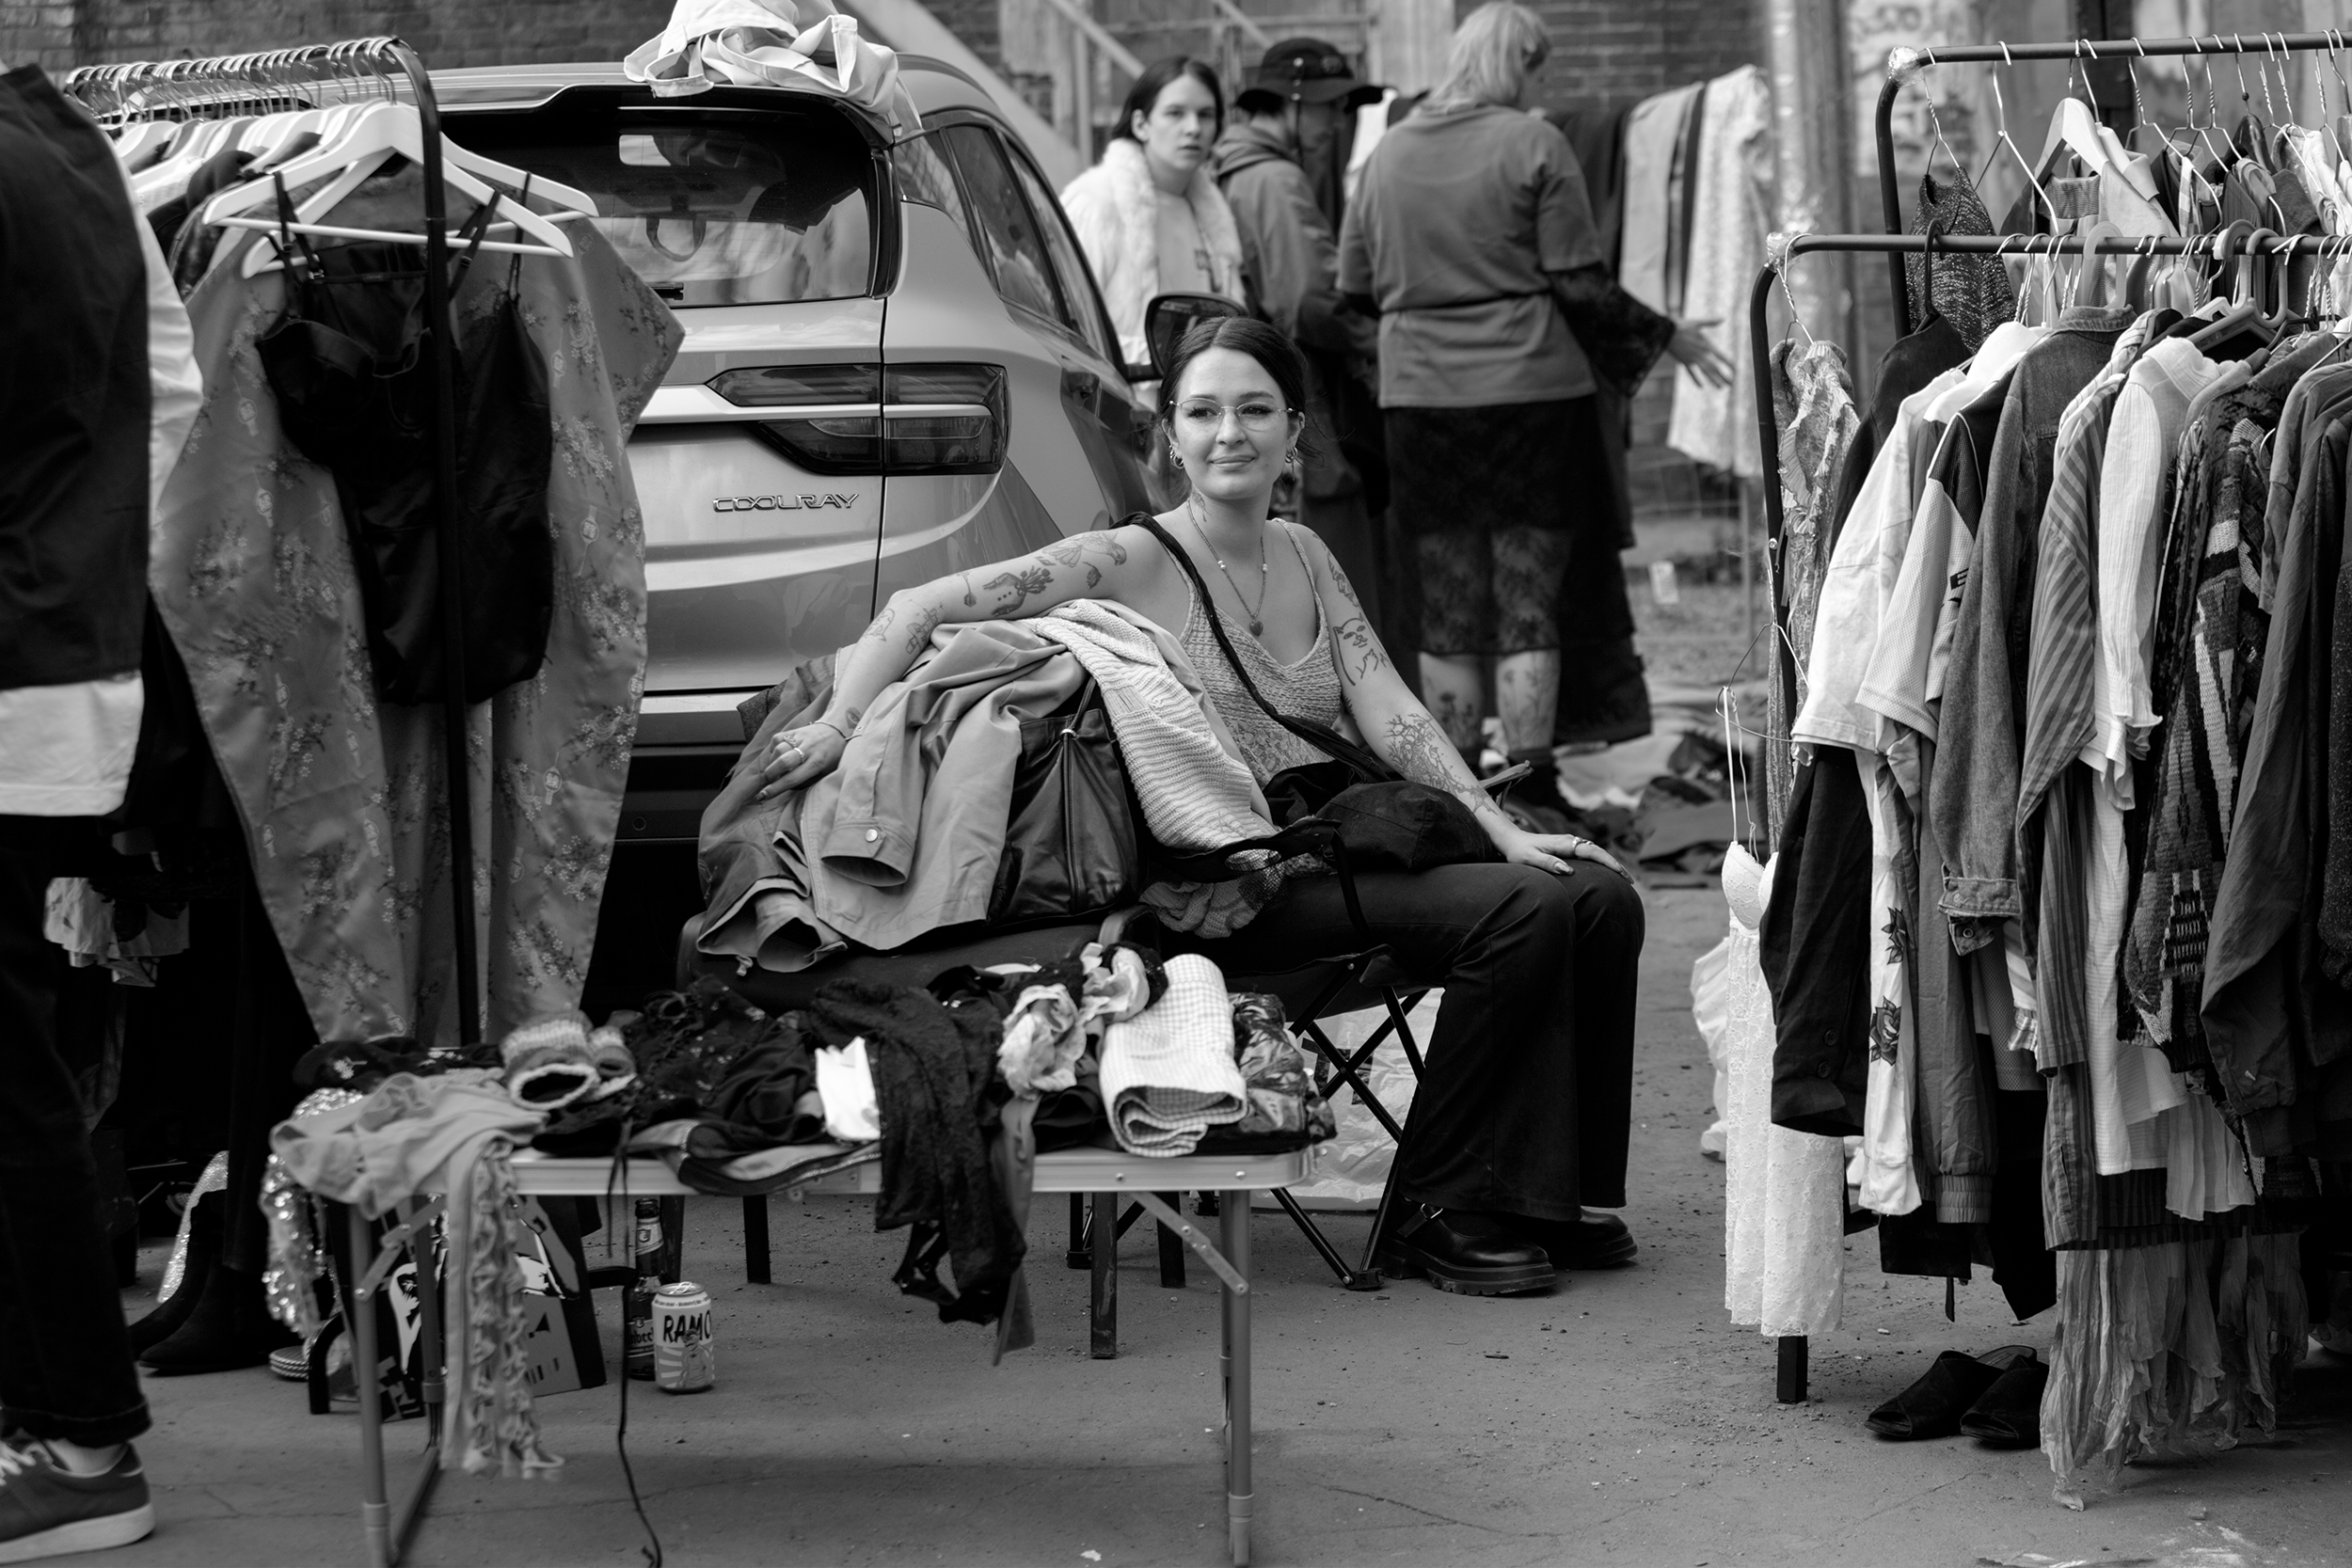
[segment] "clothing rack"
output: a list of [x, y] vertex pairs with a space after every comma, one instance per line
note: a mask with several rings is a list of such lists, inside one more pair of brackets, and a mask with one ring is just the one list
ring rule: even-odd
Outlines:
[[[438, 105], [427, 71], [415, 50], [397, 38], [378, 37], [237, 55], [87, 67], [68, 74], [63, 87], [106, 126], [158, 119], [208, 119], [330, 105], [373, 96], [394, 100], [398, 81], [406, 80], [421, 124], [424, 259], [422, 353], [426, 361], [432, 431], [432, 507], [437, 530], [444, 672], [443, 725], [454, 926], [453, 953], [460, 1048], [479, 1045], [482, 1026], [473, 889], [474, 858], [467, 755], [463, 565], [455, 543], [457, 504], [453, 342], [448, 272], [447, 214]], [[413, 1481], [396, 1508], [386, 1497], [375, 1306], [406, 1239], [432, 1223], [432, 1207], [426, 1205], [400, 1216], [379, 1250], [373, 1243], [354, 1247], [340, 1289], [359, 1399], [363, 1475], [362, 1527], [371, 1563], [396, 1562], [439, 1476], [441, 1419], [447, 1380], [436, 1354], [423, 1357], [424, 1450]], [[440, 1292], [433, 1247], [415, 1247], [422, 1342], [437, 1348], [440, 1336]], [[264, 920], [248, 919], [244, 942], [274, 941]], [[240, 1040], [241, 1055], [254, 1054], [258, 1040]], [[355, 1240], [367, 1243], [366, 1227], [355, 1221]]]
[[[1768, 240], [1768, 260], [1751, 287], [1749, 326], [1767, 526], [1766, 553], [1775, 635], [1769, 639], [1773, 673], [1787, 714], [1797, 713], [1797, 673], [1786, 634], [1788, 606], [1780, 552], [1785, 520], [1777, 431], [1771, 374], [1770, 301], [1787, 265], [1806, 253], [1887, 253], [1893, 261], [1899, 308], [1903, 256], [1930, 252], [1968, 255], [2082, 255], [2086, 241], [2076, 236], [2027, 235], [1980, 236], [1889, 234], [1775, 234]], [[2225, 234], [2145, 237], [2103, 236], [2089, 243], [2090, 253], [2104, 256], [2211, 256]], [[1810, 1347], [1804, 1336], [1783, 1336], [1777, 1339], [1776, 1399], [1785, 1403], [1804, 1402], [1807, 1395]], [[2263, 258], [2344, 253], [2352, 243], [2338, 237], [2300, 235], [2263, 247]], [[1890, 75], [1889, 88], [1882, 94], [1880, 119], [1883, 150], [1887, 145], [1885, 113], [1896, 83]], [[2029, 57], [2066, 57], [2065, 46], [2013, 46], [2012, 53], [2030, 47], [2057, 52]], [[1787, 736], [1767, 736], [1766, 744], [1786, 744]], [[1991, 57], [2003, 57], [1995, 45]]]
[[474, 857], [467, 756], [463, 562], [454, 542], [458, 528], [453, 364], [441, 121], [430, 76], [419, 55], [398, 37], [372, 38], [216, 57], [100, 65], [74, 70], [63, 85], [104, 127], [155, 119], [211, 119], [331, 104], [369, 96], [396, 99], [395, 84], [405, 79], [421, 123], [424, 214], [424, 325], [421, 335], [432, 420], [432, 509], [439, 539], [440, 636], [444, 675], [443, 727], [453, 910], [453, 971], [458, 1041], [462, 1049], [480, 1044], [482, 1024], [474, 895]]
[[[2169, 39], [2073, 40], [2058, 41], [1899, 47], [1889, 52], [1886, 76], [1875, 106], [1875, 135], [1883, 223], [1887, 235], [1899, 235], [1904, 228], [1890, 117], [1901, 89], [1931, 66], [1951, 63], [2014, 64], [2018, 62], [2065, 60], [2084, 65], [2128, 63], [2144, 58], [2200, 55], [2217, 56], [2326, 52], [2336, 54], [2352, 47], [2352, 34], [2335, 29], [2313, 33], [2259, 33], [2250, 43], [2240, 34]], [[1889, 256], [1892, 296], [1899, 328], [1909, 329], [1908, 285], [1900, 252]], [[1862, 249], [1859, 245], [1817, 245], [1812, 248]]]

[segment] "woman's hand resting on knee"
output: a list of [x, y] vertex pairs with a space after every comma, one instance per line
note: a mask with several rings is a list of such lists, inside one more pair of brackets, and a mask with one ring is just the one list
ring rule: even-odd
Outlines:
[[838, 765], [846, 748], [846, 738], [831, 721], [819, 721], [777, 734], [763, 768], [764, 783], [757, 799], [770, 800], [787, 792], [804, 788], [833, 770]]
[[1528, 865], [1560, 875], [1574, 875], [1574, 861], [1582, 860], [1602, 865], [1631, 881], [1630, 873], [1609, 852], [1595, 842], [1571, 834], [1538, 835], [1514, 830], [1508, 835], [1495, 834], [1495, 842], [1508, 863]]

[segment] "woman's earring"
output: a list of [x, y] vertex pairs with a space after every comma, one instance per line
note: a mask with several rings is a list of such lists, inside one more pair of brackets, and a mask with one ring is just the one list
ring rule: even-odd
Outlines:
[[1176, 468], [1181, 469], [1184, 467], [1184, 460], [1176, 448], [1172, 444], [1169, 449], [1171, 461]]

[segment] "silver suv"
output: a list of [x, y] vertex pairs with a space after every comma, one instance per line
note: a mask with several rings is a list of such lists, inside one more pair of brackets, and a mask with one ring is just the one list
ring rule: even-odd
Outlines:
[[1098, 291], [1051, 189], [979, 87], [951, 66], [904, 55], [899, 65], [925, 128], [902, 141], [874, 117], [807, 92], [732, 87], [662, 100], [610, 65], [506, 67], [435, 73], [452, 139], [593, 195], [603, 215], [592, 221], [675, 312], [687, 334], [675, 364], [644, 412], [628, 450], [646, 526], [649, 656], [641, 718], [586, 1003], [596, 1013], [667, 983], [669, 942], [699, 901], [690, 862], [701, 815], [743, 743], [736, 705], [804, 660], [850, 643], [896, 589], [1027, 551], [1152, 504], [1145, 467], [1151, 419], [1133, 392]]

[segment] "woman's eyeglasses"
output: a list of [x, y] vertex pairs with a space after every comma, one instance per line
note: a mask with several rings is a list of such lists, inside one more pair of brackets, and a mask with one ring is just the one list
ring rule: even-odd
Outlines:
[[1246, 433], [1258, 436], [1271, 431], [1283, 421], [1291, 412], [1288, 408], [1262, 400], [1252, 400], [1235, 404], [1226, 404], [1205, 398], [1183, 400], [1177, 406], [1176, 417], [1181, 425], [1188, 431], [1203, 435], [1213, 434], [1221, 427], [1226, 414], [1232, 414]]

